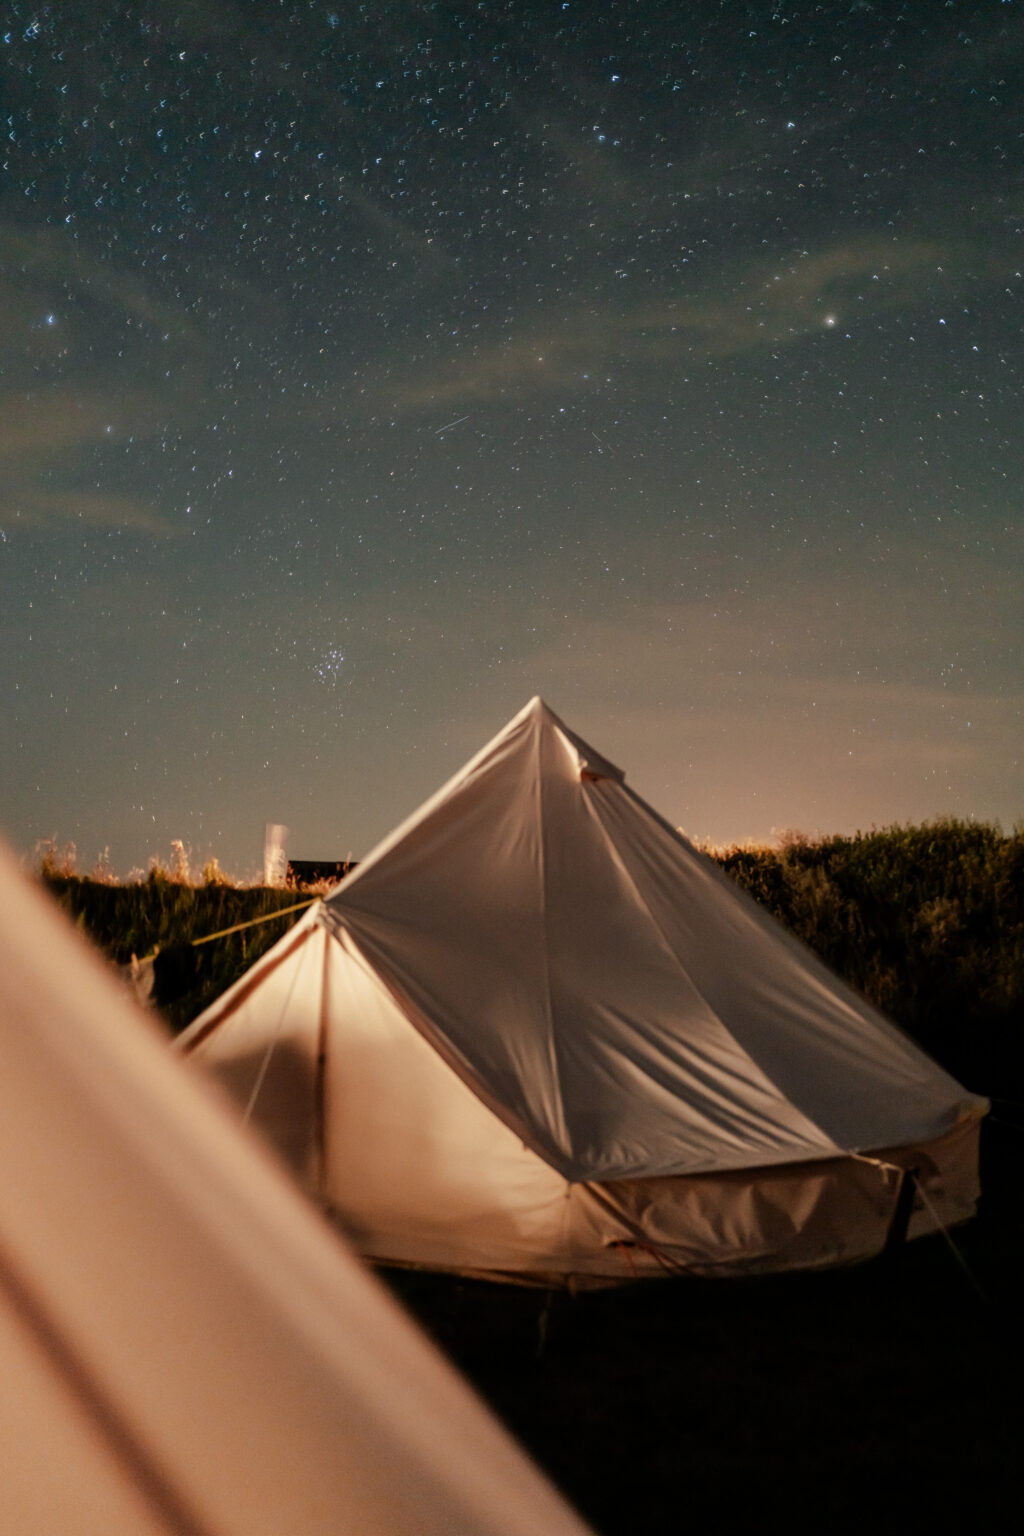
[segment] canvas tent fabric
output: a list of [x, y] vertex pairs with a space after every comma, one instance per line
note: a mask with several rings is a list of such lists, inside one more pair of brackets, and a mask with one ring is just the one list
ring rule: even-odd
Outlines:
[[923, 1194], [912, 1230], [969, 1216], [977, 1195], [977, 1130], [984, 1107], [786, 933], [632, 791], [623, 774], [536, 698], [184, 1034], [181, 1045], [215, 1069], [363, 1252], [376, 1258], [486, 1273], [601, 1280], [660, 1270], [711, 1272], [840, 1262], [879, 1251], [891, 1224], [904, 1167], [917, 1166]]
[[217, 1091], [180, 1059], [46, 898], [0, 849], [0, 1507], [3, 1529], [24, 1536], [340, 1536], [586, 1536], [582, 1525], [466, 1387], [340, 1241]]

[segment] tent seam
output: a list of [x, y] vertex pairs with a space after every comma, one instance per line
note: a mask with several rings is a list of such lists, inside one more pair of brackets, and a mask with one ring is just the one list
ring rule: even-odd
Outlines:
[[508, 1108], [492, 1090], [487, 1081], [466, 1057], [454, 1047], [450, 1039], [422, 1010], [405, 991], [372, 941], [344, 922], [330, 938], [342, 945], [340, 934], [344, 934], [344, 949], [373, 981], [380, 985], [410, 1027], [436, 1054], [440, 1060], [479, 1100], [488, 1111], [542, 1161], [563, 1177], [568, 1178], [563, 1164], [568, 1160], [554, 1161], [548, 1149], [538, 1144], [525, 1123], [509, 1115]]
[[[544, 782], [541, 759], [543, 732], [535, 727], [534, 737], [535, 811], [538, 831], [539, 873], [543, 970], [543, 996], [545, 1001], [549, 1054], [558, 1112], [558, 1135], [563, 1148], [569, 1141], [562, 1090], [562, 1077], [555, 1026], [555, 1014], [551, 986], [550, 948], [548, 935], [547, 862], [546, 823], [543, 792]], [[571, 1148], [562, 1154], [565, 1162], [572, 1162]], [[564, 1168], [556, 1170], [564, 1174]]]
[[626, 881], [648, 918], [664, 950], [719, 1026], [737, 1046], [774, 1091], [782, 1103], [788, 1104], [799, 1113], [806, 1123], [818, 1131], [828, 1144], [828, 1149], [817, 1154], [818, 1159], [849, 1154], [850, 1149], [842, 1147], [830, 1137], [818, 1123], [801, 1107], [793, 1103], [755, 1057], [737, 1041], [720, 1015], [712, 1006], [689, 972], [669, 940], [633, 876], [624, 862], [608, 830], [597, 813], [591, 797], [586, 795], [587, 812], [598, 829], [615, 867]]
[[279, 1011], [276, 1026], [268, 1045], [258, 1072], [242, 1117], [244, 1123], [248, 1123], [255, 1108], [256, 1103], [263, 1086], [272, 1057], [283, 1031], [286, 1012], [288, 1011], [298, 978], [298, 970], [296, 970], [290, 982], [284, 1005]]
[[318, 1023], [317, 1051], [314, 1106], [318, 1189], [317, 1193], [322, 1201], [326, 1199], [328, 1179], [326, 1098], [326, 1067], [328, 1042], [330, 949], [331, 942], [337, 942], [329, 931], [325, 930], [321, 990], [320, 1017]]

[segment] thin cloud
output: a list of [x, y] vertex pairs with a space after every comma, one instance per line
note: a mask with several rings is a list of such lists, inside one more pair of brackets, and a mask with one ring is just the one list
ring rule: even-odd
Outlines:
[[432, 269], [432, 275], [453, 274], [458, 270], [456, 264], [435, 238], [411, 227], [405, 221], [383, 208], [380, 203], [365, 192], [348, 176], [338, 177], [338, 196], [350, 207], [372, 237], [379, 240], [381, 259], [402, 255], [413, 259], [421, 277], [423, 264]]
[[201, 330], [179, 308], [163, 303], [148, 286], [119, 267], [97, 260], [73, 238], [45, 228], [0, 225], [0, 308], [8, 314], [22, 316], [26, 302], [39, 311], [53, 307], [57, 293], [76, 304], [90, 304], [103, 315], [125, 318], [169, 337], [177, 346], [199, 352], [205, 347]]
[[[0, 397], [0, 513], [5, 531], [73, 524], [95, 528], [123, 527], [152, 534], [168, 534], [172, 527], [142, 499], [96, 481], [97, 468], [114, 445], [151, 438], [171, 416], [179, 425], [194, 417], [209, 359], [209, 343], [187, 314], [164, 302], [136, 277], [91, 256], [73, 237], [46, 229], [0, 226], [0, 310], [6, 321], [0, 340], [0, 364], [8, 387]], [[159, 359], [154, 363], [149, 343], [155, 331], [160, 340]]]
[[768, 839], [774, 826], [839, 831], [951, 813], [990, 819], [1013, 817], [994, 765], [1013, 757], [1023, 697], [1008, 700], [1004, 691], [918, 669], [917, 676], [895, 678], [851, 664], [844, 673], [836, 648], [827, 667], [820, 670], [816, 627], [778, 607], [773, 627], [763, 604], [737, 605], [728, 617], [712, 604], [652, 605], [549, 632], [543, 645], [508, 668], [502, 681], [510, 700], [538, 692], [627, 772], [631, 784], [692, 835], [720, 840]]
[[[124, 527], [155, 534], [170, 533], [170, 525], [141, 500], [101, 490], [75, 489], [77, 457], [84, 452], [94, 454], [129, 435], [142, 436], [154, 430], [158, 418], [157, 403], [142, 392], [133, 400], [67, 388], [57, 388], [29, 394], [10, 394], [0, 399], [0, 518], [6, 530], [40, 528], [73, 522], [92, 527]], [[71, 483], [60, 489], [60, 479]]]
[[0, 524], [6, 530], [40, 530], [77, 524], [91, 528], [119, 528], [154, 535], [169, 535], [174, 531], [171, 525], [143, 503], [128, 497], [70, 490], [63, 492], [45, 492], [30, 483], [19, 487], [11, 486], [0, 489]]
[[395, 408], [418, 409], [478, 405], [497, 400], [529, 399], [571, 386], [585, 387], [586, 377], [624, 366], [641, 368], [671, 359], [693, 364], [791, 345], [842, 322], [856, 296], [858, 323], [904, 304], [927, 284], [945, 281], [949, 252], [932, 242], [865, 241], [840, 245], [815, 254], [797, 253], [785, 264], [750, 269], [733, 277], [727, 294], [663, 296], [623, 307], [580, 305], [558, 317], [547, 317], [502, 340], [437, 366], [430, 374], [408, 374], [396, 384], [380, 385]]
[[64, 451], [94, 446], [135, 433], [151, 430], [155, 413], [153, 402], [143, 397], [132, 399], [70, 388], [57, 388], [26, 394], [10, 394], [0, 397], [0, 467], [8, 468], [36, 455], [50, 456]]

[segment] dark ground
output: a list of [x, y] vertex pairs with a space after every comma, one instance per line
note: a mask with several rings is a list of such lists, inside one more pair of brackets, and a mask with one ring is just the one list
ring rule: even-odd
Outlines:
[[1024, 1169], [1024, 1131], [1004, 1122], [985, 1128], [985, 1194], [978, 1219], [952, 1234], [961, 1261], [941, 1236], [912, 1242], [891, 1265], [879, 1262], [842, 1271], [740, 1280], [656, 1280], [574, 1297], [412, 1272], [389, 1272], [384, 1277], [601, 1536], [683, 1531], [724, 1532], [1010, 1531], [1022, 1528], [1022, 1231], [1019, 1178]]

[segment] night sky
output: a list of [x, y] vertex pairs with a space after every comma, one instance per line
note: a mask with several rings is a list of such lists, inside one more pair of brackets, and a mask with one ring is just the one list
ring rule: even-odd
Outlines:
[[23, 853], [46, 835], [77, 842], [83, 870], [105, 846], [121, 874], [180, 840], [241, 876], [259, 867], [266, 821], [286, 822], [295, 857], [360, 857], [537, 692], [666, 816], [696, 838], [768, 840], [783, 827], [828, 834], [950, 814], [1014, 824], [1024, 813], [1020, 768], [1024, 443], [1024, 6], [997, 0], [778, 5], [644, 0], [379, 4], [204, 0], [148, 5], [8, 3], [0, 11], [0, 387], [0, 825]]

